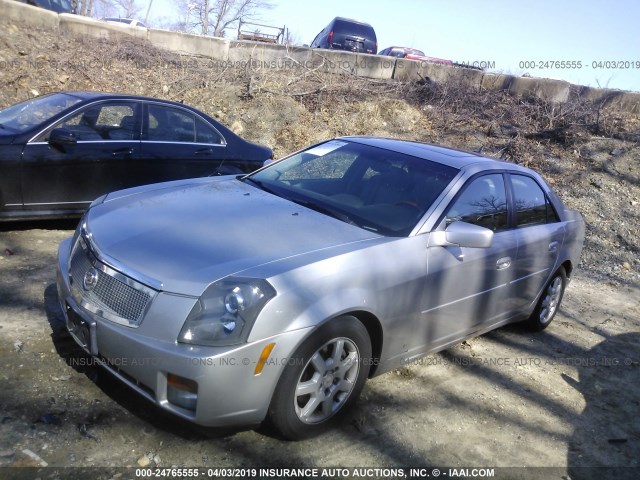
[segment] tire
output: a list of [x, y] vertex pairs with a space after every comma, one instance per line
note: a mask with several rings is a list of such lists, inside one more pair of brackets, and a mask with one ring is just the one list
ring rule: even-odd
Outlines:
[[[358, 398], [369, 374], [371, 354], [371, 343], [367, 330], [360, 321], [351, 316], [342, 316], [322, 325], [301, 344], [286, 367], [277, 385], [268, 413], [268, 421], [284, 439], [297, 440], [311, 437], [320, 433], [341, 417]], [[340, 351], [339, 357], [334, 356]]]
[[561, 266], [555, 273], [546, 285], [534, 310], [526, 323], [528, 327], [535, 331], [542, 331], [550, 324], [558, 310], [563, 297], [564, 292], [567, 282], [566, 270]]

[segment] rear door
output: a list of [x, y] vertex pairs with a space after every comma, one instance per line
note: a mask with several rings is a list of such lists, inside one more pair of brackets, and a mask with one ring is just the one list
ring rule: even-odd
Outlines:
[[141, 161], [135, 173], [141, 183], [152, 183], [171, 180], [215, 175], [228, 155], [228, 149], [224, 138], [216, 129], [203, 119], [189, 110], [178, 107], [149, 102], [145, 105], [143, 138], [141, 148]]
[[514, 308], [520, 310], [527, 310], [532, 304], [550, 276], [555, 270], [559, 252], [562, 246], [565, 232], [564, 225], [559, 219], [543, 190], [534, 178], [526, 175], [516, 174], [509, 174], [515, 210], [515, 233], [518, 246], [516, 260], [514, 265], [516, 277], [512, 283], [510, 296]]
[[[140, 143], [141, 103], [133, 101], [104, 101], [92, 104], [73, 114], [49, 128], [32, 142], [26, 144], [22, 153], [22, 186], [24, 209], [29, 210], [71, 210], [84, 209], [96, 198], [105, 193], [135, 185], [128, 173], [139, 157]], [[62, 148], [52, 146], [48, 142], [51, 131], [56, 128], [63, 128], [76, 137], [76, 143]]]

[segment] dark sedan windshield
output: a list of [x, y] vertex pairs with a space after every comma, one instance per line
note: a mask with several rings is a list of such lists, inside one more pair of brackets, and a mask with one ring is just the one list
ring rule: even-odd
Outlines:
[[19, 103], [0, 111], [0, 128], [8, 130], [12, 133], [22, 133], [27, 131], [34, 127], [46, 122], [62, 111], [73, 106], [82, 100], [77, 97], [62, 93], [56, 93], [42, 96]]
[[269, 192], [341, 220], [384, 235], [395, 236], [407, 236], [434, 201], [457, 173], [456, 169], [427, 160], [384, 149], [343, 140], [332, 140], [286, 158], [244, 179], [250, 183]]

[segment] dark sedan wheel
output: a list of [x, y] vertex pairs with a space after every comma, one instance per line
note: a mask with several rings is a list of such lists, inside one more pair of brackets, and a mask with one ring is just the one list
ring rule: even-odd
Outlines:
[[566, 273], [564, 267], [560, 267], [548, 282], [532, 314], [528, 320], [528, 326], [537, 331], [543, 330], [550, 324], [558, 310], [563, 296], [567, 281]]
[[302, 439], [318, 434], [339, 417], [357, 399], [368, 376], [371, 356], [371, 343], [366, 328], [355, 317], [343, 316], [335, 319], [319, 328], [298, 349], [280, 379], [269, 410], [269, 420], [282, 436], [289, 439]]

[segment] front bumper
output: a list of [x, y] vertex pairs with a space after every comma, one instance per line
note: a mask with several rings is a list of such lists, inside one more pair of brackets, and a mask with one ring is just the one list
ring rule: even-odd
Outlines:
[[[67, 239], [60, 244], [58, 252], [57, 279], [58, 297], [68, 328], [74, 340], [112, 374], [144, 397], [180, 417], [200, 425], [221, 427], [258, 424], [264, 420], [276, 385], [285, 366], [292, 361], [292, 354], [308, 333], [308, 329], [296, 330], [234, 347], [202, 347], [177, 343], [175, 338], [197, 299], [163, 292], [158, 293], [139, 326], [135, 328], [108, 320], [79, 305], [72, 296], [69, 269], [69, 261], [73, 239]], [[197, 383], [197, 394], [193, 408], [184, 408], [170, 401], [168, 378], [171, 374]], [[255, 367], [263, 350], [270, 343], [276, 344], [261, 374], [255, 375]]]

